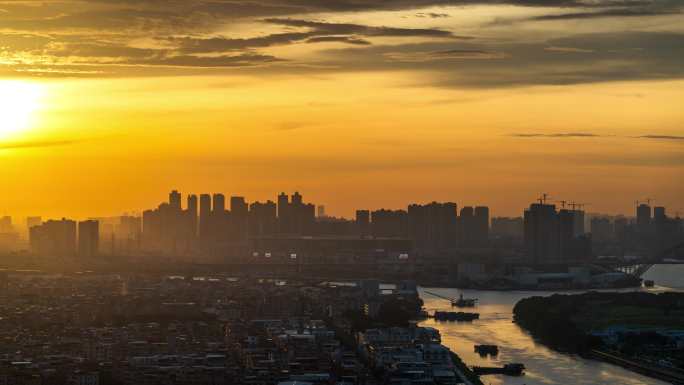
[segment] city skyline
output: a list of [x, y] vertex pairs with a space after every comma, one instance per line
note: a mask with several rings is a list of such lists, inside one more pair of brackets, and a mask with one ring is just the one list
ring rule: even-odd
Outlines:
[[[428, 199], [407, 201], [396, 206], [378, 203], [378, 206], [346, 205], [349, 211], [342, 212], [337, 208], [324, 202], [317, 201], [307, 193], [307, 197], [314, 207], [316, 217], [320, 217], [320, 207], [324, 208], [325, 217], [353, 220], [358, 210], [405, 210], [412, 205], [421, 205], [439, 202], [447, 202], [456, 204], [459, 209], [466, 207], [487, 206], [491, 213], [491, 217], [522, 217], [530, 202], [543, 202], [555, 206], [559, 209], [569, 208], [578, 208], [585, 212], [597, 215], [633, 218], [637, 218], [638, 206], [642, 204], [647, 204], [651, 207], [667, 207], [669, 215], [680, 217], [684, 211], [676, 206], [668, 206], [655, 199], [649, 197], [632, 200], [630, 208], [624, 212], [610, 212], [602, 209], [589, 202], [570, 199], [561, 199], [546, 193], [541, 193], [527, 200], [516, 209], [501, 212], [495, 210], [485, 201], [468, 202], [457, 199]], [[22, 223], [35, 217], [39, 217], [43, 219], [53, 219], [72, 218], [78, 220], [83, 220], [124, 216], [141, 216], [145, 210], [155, 206], [159, 201], [159, 197], [151, 199], [153, 202], [144, 207], [124, 209], [120, 212], [100, 214], [89, 214], [75, 215], [60, 211], [55, 214], [43, 213], [32, 211], [28, 214], [15, 214], [8, 211], [0, 211], [0, 217], [5, 216], [17, 219]], [[285, 192], [274, 193], [261, 199], [226, 192], [196, 193], [175, 189], [167, 190], [163, 196], [169, 194], [169, 191], [180, 194], [181, 198], [177, 203], [185, 210], [190, 206], [187, 200], [192, 195], [196, 200], [203, 195], [209, 195], [212, 200], [218, 194], [229, 201], [224, 203], [225, 211], [230, 211], [230, 198], [242, 198], [247, 204], [254, 203], [278, 203], [278, 195]], [[291, 190], [295, 194], [300, 194], [299, 190]]]

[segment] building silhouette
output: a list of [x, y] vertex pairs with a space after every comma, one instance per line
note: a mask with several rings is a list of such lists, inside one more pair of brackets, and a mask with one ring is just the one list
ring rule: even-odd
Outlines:
[[525, 245], [531, 262], [538, 264], [571, 262], [591, 258], [591, 238], [583, 234], [576, 237], [576, 221], [583, 220], [584, 215], [578, 215], [577, 210], [570, 210], [562, 209], [556, 212], [556, 206], [544, 203], [537, 203], [530, 206], [524, 213], [524, 235]]
[[368, 237], [371, 233], [370, 210], [356, 210], [355, 220], [356, 230], [360, 237]]
[[200, 194], [199, 211], [199, 237], [201, 241], [208, 241], [210, 238], [210, 230], [212, 225], [211, 221], [212, 209], [211, 196], [208, 194]]
[[278, 220], [277, 216], [278, 208], [275, 202], [269, 200], [265, 203], [257, 202], [252, 203], [249, 208], [248, 220], [249, 232], [249, 236], [254, 237], [272, 236], [278, 232]]
[[75, 256], [77, 248], [77, 227], [75, 221], [64, 218], [60, 220], [49, 220], [39, 225], [31, 227], [29, 231], [29, 241], [32, 252], [43, 255], [51, 255], [65, 257]]
[[377, 238], [386, 237], [391, 237], [408, 238], [408, 213], [404, 210], [392, 210], [380, 209], [371, 212], [371, 232], [372, 236]]
[[642, 233], [646, 233], [649, 231], [651, 222], [651, 206], [647, 204], [641, 204], [637, 205], [636, 214], [636, 222], [638, 231]]
[[413, 204], [408, 206], [408, 235], [414, 242], [415, 247], [417, 251], [425, 253], [441, 253], [456, 248], [457, 244], [457, 204], [452, 202], [442, 203], [433, 202], [425, 205]]
[[78, 223], [78, 256], [88, 258], [96, 256], [99, 254], [99, 243], [100, 239], [99, 222], [95, 220], [86, 220]]

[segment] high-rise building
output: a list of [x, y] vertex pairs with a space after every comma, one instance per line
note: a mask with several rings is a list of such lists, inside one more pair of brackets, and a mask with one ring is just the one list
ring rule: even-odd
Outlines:
[[637, 222], [637, 228], [641, 233], [645, 233], [649, 230], [651, 222], [651, 209], [650, 205], [642, 203], [638, 205], [636, 210]]
[[592, 241], [599, 243], [603, 242], [607, 242], [613, 239], [613, 225], [608, 217], [595, 217], [591, 219], [590, 226], [591, 233], [592, 237]]
[[248, 221], [249, 207], [244, 197], [234, 196], [230, 198], [230, 231], [229, 233], [232, 239], [245, 241], [248, 237]]
[[585, 214], [584, 210], [572, 210], [573, 220], [573, 237], [578, 237], [583, 235], [586, 233], [585, 228]]
[[473, 207], [469, 206], [466, 206], [461, 208], [459, 216], [457, 220], [457, 238], [460, 245], [465, 246], [472, 246], [475, 238], [474, 231], [475, 228], [474, 211]]
[[292, 232], [292, 220], [290, 212], [290, 203], [288, 195], [283, 192], [278, 195], [277, 200], [277, 212], [279, 232], [284, 234]]
[[302, 195], [296, 192], [290, 198], [282, 192], [278, 197], [278, 214], [279, 232], [283, 234], [291, 234], [296, 235], [311, 234], [315, 223], [315, 219], [316, 209], [314, 204], [304, 204]]
[[325, 206], [324, 205], [321, 205], [317, 206], [317, 217], [320, 218], [325, 218], [326, 216]]
[[291, 199], [291, 203], [294, 205], [299, 205], [303, 204], [303, 199], [302, 195], [298, 192], [296, 192], [292, 195]]
[[408, 213], [404, 210], [393, 210], [379, 209], [371, 212], [371, 232], [374, 237], [397, 237], [404, 238], [408, 237]]
[[653, 222], [657, 224], [660, 223], [664, 223], [667, 219], [665, 207], [658, 206], [653, 208]]
[[244, 217], [246, 218], [248, 211], [248, 205], [246, 202], [244, 197], [232, 196], [230, 199], [230, 211], [233, 216]]
[[277, 231], [277, 207], [275, 203], [269, 200], [265, 203], [255, 202], [250, 205], [248, 218], [249, 228], [249, 236], [254, 237], [273, 236]]
[[89, 220], [85, 221], [78, 222], [78, 253], [80, 257], [93, 257], [97, 255], [99, 251], [99, 222], [95, 220]]
[[188, 195], [187, 200], [187, 213], [189, 230], [192, 238], [197, 237], [198, 231], [198, 199], [197, 195]]
[[569, 210], [563, 209], [558, 212], [559, 240], [559, 257], [562, 259], [568, 259], [571, 257], [566, 253], [569, 253], [572, 247], [571, 245], [575, 237], [575, 232], [576, 210]]
[[543, 203], [531, 204], [529, 209], [525, 211], [524, 219], [525, 243], [531, 261], [535, 263], [550, 263], [565, 262], [589, 258], [591, 254], [591, 238], [584, 235], [575, 236], [575, 221], [579, 219], [574, 210], [563, 209], [557, 212], [555, 206]]
[[421, 252], [430, 253], [436, 253], [443, 252], [456, 247], [457, 219], [457, 205], [454, 203], [441, 203], [434, 202], [424, 205], [413, 204], [408, 206], [408, 222], [409, 236], [414, 242], [416, 249]]
[[371, 231], [370, 230], [370, 210], [357, 210], [355, 219], [356, 229], [359, 235], [363, 237], [370, 235]]
[[539, 203], [533, 204], [524, 213], [524, 233], [525, 243], [527, 250], [532, 262], [537, 263], [543, 263], [557, 261], [560, 259], [559, 250], [559, 221], [555, 205]]
[[175, 210], [181, 211], [181, 199], [182, 199], [181, 195], [178, 191], [174, 190], [169, 194], [169, 205]]
[[477, 206], [474, 211], [473, 222], [474, 229], [473, 234], [474, 242], [478, 245], [484, 245], [488, 243], [489, 237], [489, 229], [490, 225], [489, 220], [489, 208], [484, 206]]
[[71, 256], [75, 255], [77, 246], [77, 227], [75, 221], [64, 219], [60, 220], [50, 220], [40, 225], [31, 227], [29, 234], [29, 238], [31, 249], [34, 253], [49, 256]]
[[213, 195], [213, 207], [212, 212], [215, 213], [223, 215], [225, 212], [225, 197], [223, 194], [217, 193]]
[[211, 196], [208, 194], [200, 194], [199, 211], [199, 237], [203, 240], [208, 240], [210, 237], [211, 220], [212, 206]]

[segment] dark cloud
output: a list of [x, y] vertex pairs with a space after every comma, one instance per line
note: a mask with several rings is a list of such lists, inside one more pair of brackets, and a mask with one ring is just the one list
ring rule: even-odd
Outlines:
[[684, 141], [684, 136], [661, 135], [641, 135], [643, 136], [639, 136], [636, 138], [650, 139], [669, 140], [680, 141]]
[[349, 44], [360, 45], [372, 45], [369, 41], [363, 39], [346, 36], [317, 36], [319, 37], [314, 37], [307, 39], [307, 43], [332, 42], [340, 42]]
[[208, 53], [269, 47], [271, 46], [291, 44], [305, 41], [310, 43], [315, 42], [338, 42], [357, 45], [369, 45], [368, 41], [358, 37], [406, 37], [410, 36], [425, 37], [437, 37], [456, 38], [450, 32], [436, 29], [423, 29], [376, 27], [354, 24], [332, 23], [291, 19], [267, 19], [266, 22], [283, 26], [304, 28], [308, 30], [301, 32], [293, 32], [277, 33], [258, 37], [237, 39], [221, 37], [202, 38], [190, 37], [179, 37], [169, 38], [167, 41], [178, 46], [179, 50], [184, 53]]
[[[433, 42], [385, 46], [375, 46], [327, 50], [327, 56], [332, 58], [328, 64], [335, 64], [349, 71], [400, 70], [429, 72], [430, 76], [421, 86], [428, 85], [440, 87], [476, 87], [483, 88], [537, 85], [562, 85], [629, 80], [673, 79], [684, 78], [684, 34], [661, 32], [628, 32], [624, 33], [600, 33], [580, 35], [531, 43], [487, 43], [475, 41], [462, 41], [456, 44], [449, 42]], [[573, 47], [561, 53], [547, 50], [550, 47]], [[497, 60], [467, 60], [472, 58], [493, 59]]]
[[[423, 85], [447, 87], [503, 87], [533, 85], [556, 85], [646, 79], [671, 79], [684, 77], [684, 41], [681, 34], [673, 32], [620, 32], [577, 35], [567, 30], [568, 38], [543, 40], [539, 35], [528, 40], [492, 35], [482, 38], [459, 35], [457, 24], [448, 29], [399, 27], [384, 19], [381, 26], [310, 19], [312, 12], [318, 18], [343, 19], [327, 15], [333, 13], [380, 10], [406, 10], [426, 18], [441, 18], [457, 7], [486, 4], [525, 7], [541, 7], [561, 13], [539, 16], [537, 20], [614, 16], [662, 15], [680, 12], [683, 5], [680, 0], [330, 0], [194, 0], [60, 0], [35, 3], [23, 1], [2, 2], [0, 16], [0, 53], [3, 58], [2, 74], [49, 76], [109, 76], [137, 74], [177, 74], [170, 67], [186, 67], [189, 74], [206, 73], [190, 68], [240, 68], [258, 75], [392, 70], [421, 71]], [[272, 47], [309, 43], [312, 48], [326, 51], [300, 59], [280, 60]], [[232, 36], [226, 25], [256, 26]], [[439, 6], [439, 12], [427, 12], [430, 6]], [[317, 46], [311, 43], [337, 43]]]
[[636, 8], [619, 8], [617, 9], [610, 9], [594, 12], [579, 12], [545, 15], [529, 18], [526, 20], [541, 21], [569, 20], [578, 19], [589, 19], [613, 17], [636, 17], [657, 16], [677, 14], [681, 13], [681, 8], [666, 9]]
[[432, 19], [439, 18], [446, 18], [450, 16], [449, 14], [445, 13], [438, 13], [432, 12], [424, 13], [420, 12], [422, 13], [417, 13], [415, 16], [419, 18], [434, 18]]
[[268, 47], [278, 45], [290, 44], [305, 40], [316, 35], [314, 32], [294, 32], [290, 33], [281, 33], [252, 38], [244, 38], [236, 39], [220, 37], [202, 38], [185, 37], [179, 38], [171, 38], [167, 41], [178, 45], [178, 49], [182, 52], [187, 53], [203, 53], [222, 52], [234, 50], [243, 50], [247, 49]]
[[264, 20], [270, 23], [292, 27], [300, 27], [309, 28], [320, 34], [339, 35], [352, 35], [373, 36], [396, 37], [431, 37], [458, 38], [450, 32], [444, 30], [436, 29], [400, 28], [386, 27], [379, 27], [347, 23], [330, 23], [315, 21], [296, 19], [286, 19], [272, 18]]

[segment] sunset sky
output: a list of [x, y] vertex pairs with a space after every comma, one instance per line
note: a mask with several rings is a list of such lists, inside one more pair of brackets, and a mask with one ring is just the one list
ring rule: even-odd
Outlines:
[[174, 188], [186, 193], [221, 192], [254, 200], [275, 199], [277, 193], [300, 191], [306, 200], [325, 205], [329, 214], [351, 216], [356, 208], [404, 207], [408, 202], [455, 201], [460, 205], [490, 205], [493, 217], [517, 215], [544, 191], [554, 199], [589, 203], [587, 211], [633, 214], [634, 200], [650, 198], [684, 216], [684, 1], [678, 0], [196, 0], [85, 0], [25, 1], [0, 1], [0, 215], [87, 216], [116, 215], [157, 205]]

